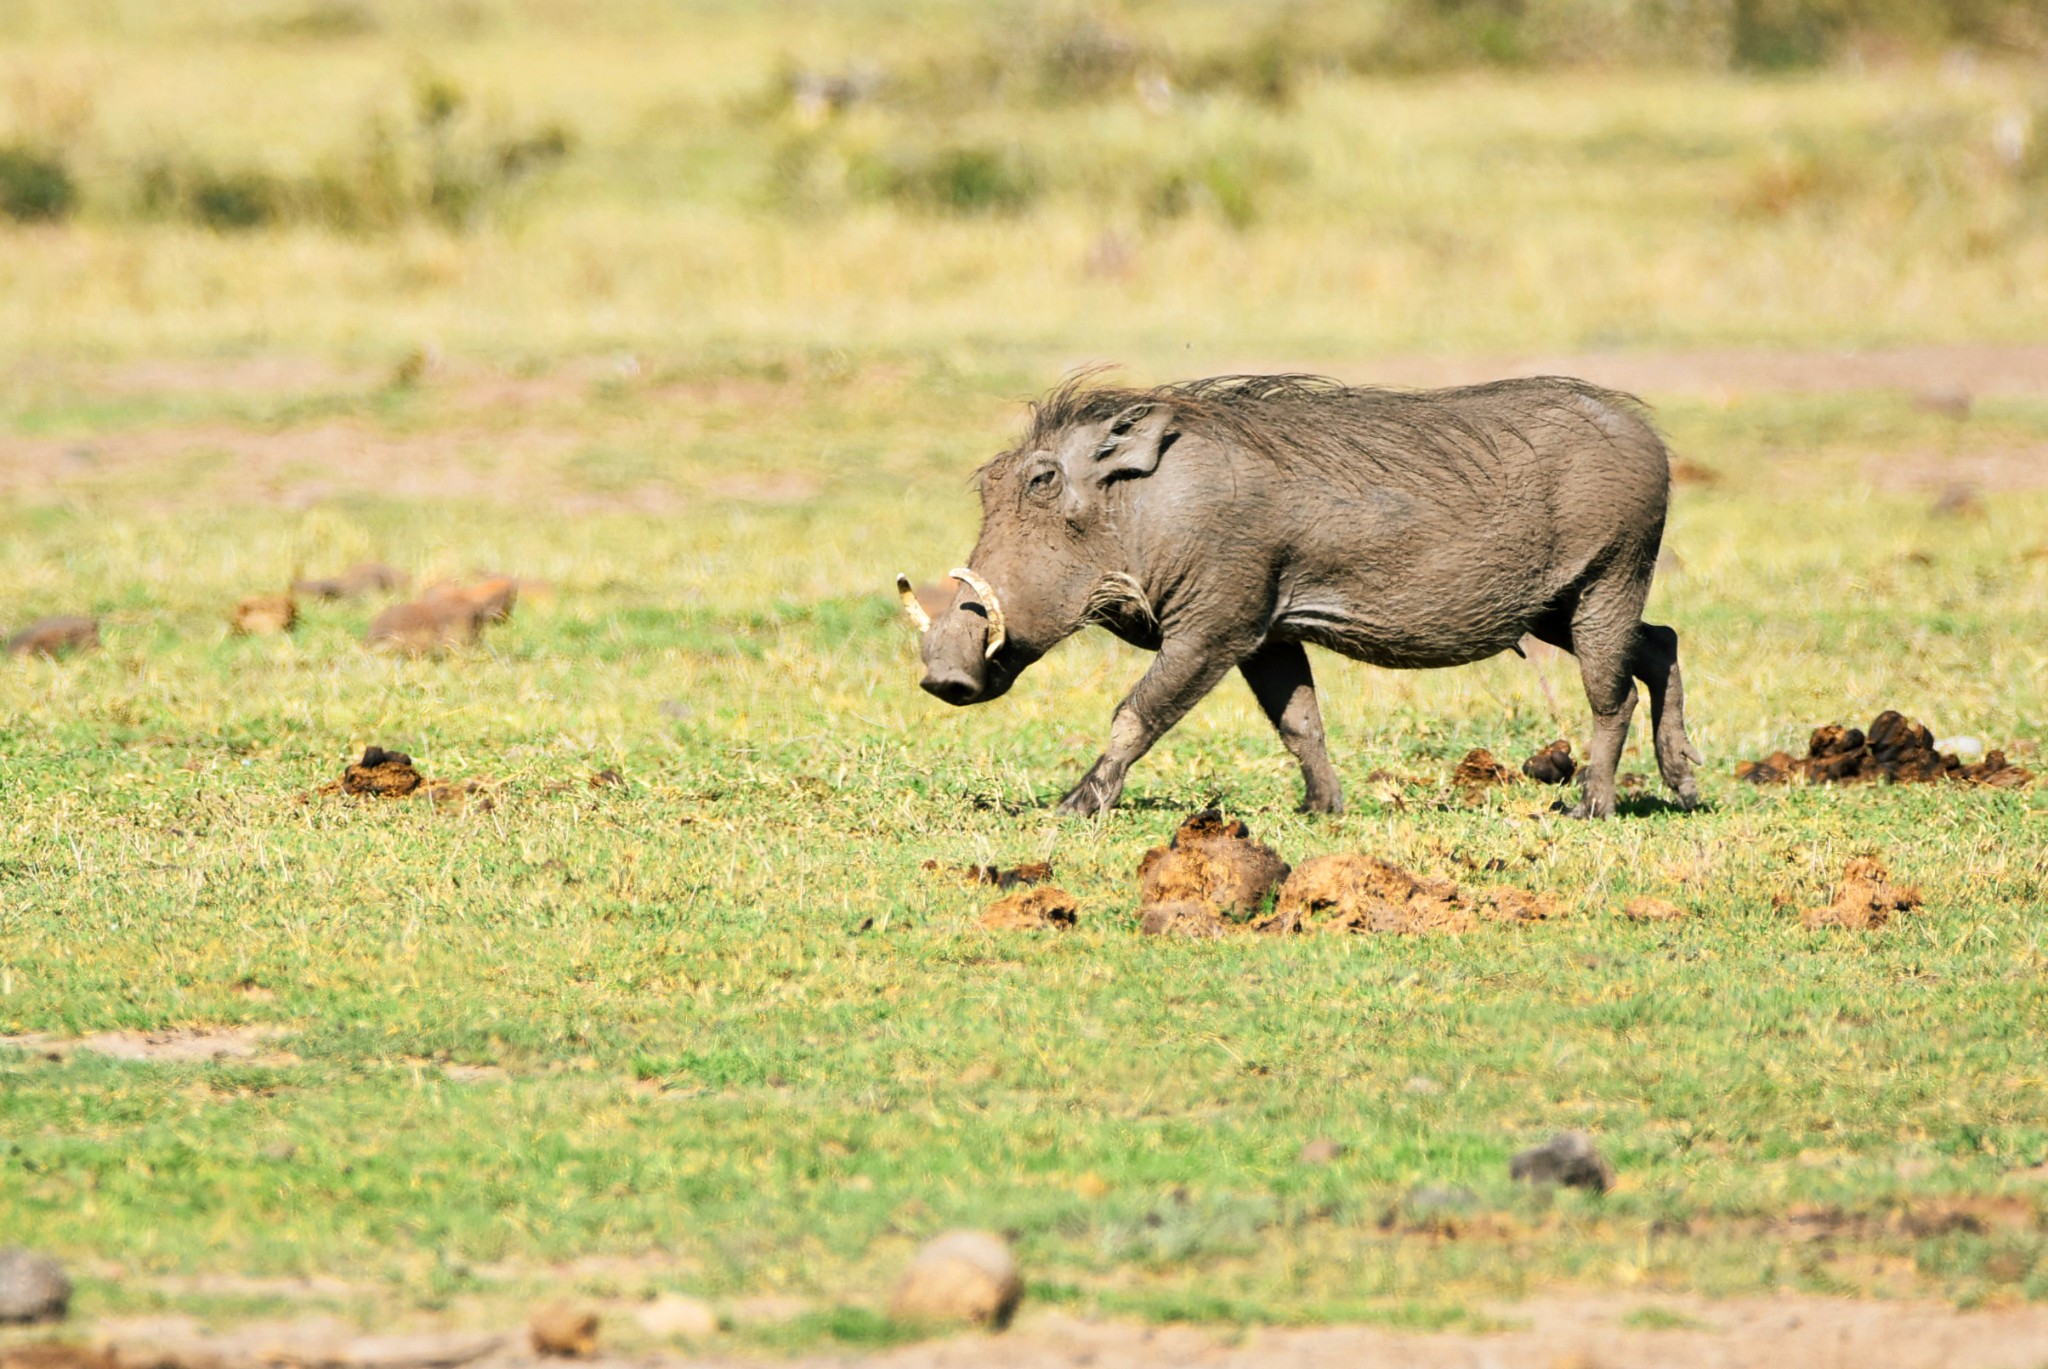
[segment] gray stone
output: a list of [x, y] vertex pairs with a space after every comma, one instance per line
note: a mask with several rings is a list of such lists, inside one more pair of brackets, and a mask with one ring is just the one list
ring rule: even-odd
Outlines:
[[61, 1320], [67, 1315], [72, 1288], [69, 1278], [55, 1261], [19, 1247], [0, 1248], [0, 1323], [32, 1323]]

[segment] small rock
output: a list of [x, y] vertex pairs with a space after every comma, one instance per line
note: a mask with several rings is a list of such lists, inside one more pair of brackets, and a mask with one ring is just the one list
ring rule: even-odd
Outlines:
[[230, 620], [233, 633], [240, 636], [275, 635], [292, 632], [298, 621], [296, 601], [291, 594], [260, 594], [243, 598], [235, 607]]
[[538, 1354], [562, 1357], [587, 1357], [596, 1352], [599, 1317], [595, 1312], [558, 1300], [533, 1311], [528, 1327], [532, 1347]]
[[1511, 1179], [1539, 1185], [1559, 1185], [1582, 1188], [1598, 1193], [1605, 1193], [1615, 1181], [1613, 1168], [1584, 1133], [1573, 1130], [1560, 1133], [1544, 1144], [1514, 1155], [1510, 1164]]
[[1074, 927], [1078, 920], [1078, 901], [1057, 887], [1043, 886], [1014, 893], [990, 905], [981, 916], [981, 925], [991, 931], [1065, 930]]
[[99, 645], [97, 620], [82, 616], [60, 616], [42, 619], [25, 627], [8, 639], [5, 650], [9, 656], [36, 656], [53, 659], [66, 654], [94, 649]]
[[920, 1250], [898, 1284], [891, 1301], [891, 1315], [901, 1320], [965, 1322], [997, 1328], [1006, 1327], [1024, 1291], [1017, 1264], [1006, 1243], [996, 1236], [976, 1231], [953, 1231], [930, 1241]]
[[0, 1249], [0, 1323], [35, 1323], [61, 1320], [67, 1315], [72, 1288], [68, 1276], [56, 1261], [17, 1246]]
[[1345, 1155], [1347, 1148], [1344, 1143], [1328, 1138], [1317, 1138], [1304, 1143], [1297, 1156], [1297, 1164], [1306, 1167], [1326, 1167]]
[[701, 1299], [669, 1294], [635, 1309], [634, 1318], [640, 1328], [650, 1336], [666, 1339], [704, 1340], [717, 1334], [720, 1329], [719, 1320], [713, 1308]]

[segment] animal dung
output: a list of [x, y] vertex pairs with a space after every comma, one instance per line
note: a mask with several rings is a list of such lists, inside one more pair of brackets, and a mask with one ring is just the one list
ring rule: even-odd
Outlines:
[[1228, 934], [1232, 926], [1221, 915], [1216, 905], [1208, 900], [1154, 903], [1141, 908], [1139, 930], [1144, 935], [1202, 938], [1220, 937]]
[[1811, 732], [1806, 755], [1797, 759], [1782, 751], [1760, 760], [1743, 761], [1736, 766], [1736, 778], [1759, 785], [1801, 781], [1814, 784], [1848, 784], [1883, 781], [1906, 783], [1954, 780], [2000, 788], [2023, 788], [2034, 780], [2032, 772], [2009, 762], [2002, 750], [1990, 750], [1976, 764], [1967, 764], [1955, 754], [1938, 752], [1931, 729], [1893, 710], [1883, 711], [1871, 722], [1868, 731], [1830, 723]]
[[989, 905], [980, 918], [982, 927], [995, 931], [1064, 930], [1077, 926], [1079, 903], [1071, 895], [1055, 887], [1037, 887], [1013, 893]]
[[390, 751], [372, 744], [364, 752], [361, 759], [346, 768], [341, 783], [342, 793], [382, 798], [407, 797], [419, 790], [424, 782], [408, 754]]
[[1418, 876], [1401, 867], [1365, 854], [1331, 854], [1305, 861], [1282, 886], [1274, 914], [1257, 925], [1256, 930], [1271, 934], [1334, 932], [1414, 934], [1470, 931], [1482, 921], [1518, 923], [1553, 920], [1563, 912], [1555, 896], [1502, 885], [1473, 894], [1464, 892], [1453, 881]]
[[1141, 905], [1206, 901], [1223, 914], [1242, 916], [1256, 911], [1289, 874], [1289, 865], [1270, 847], [1252, 839], [1245, 824], [1210, 808], [1187, 817], [1167, 845], [1148, 849], [1138, 867]]
[[933, 858], [921, 862], [921, 869], [930, 874], [955, 876], [968, 883], [994, 886], [1002, 890], [1049, 882], [1054, 875], [1049, 861], [1028, 862], [1012, 867], [1001, 867], [991, 864], [970, 864], [962, 866], [945, 866]]
[[30, 624], [12, 635], [6, 642], [6, 654], [14, 657], [33, 656], [51, 659], [97, 648], [100, 643], [97, 621], [89, 616], [50, 616]]
[[1913, 910], [1921, 906], [1923, 901], [1916, 887], [1894, 885], [1885, 866], [1876, 857], [1859, 857], [1848, 862], [1832, 903], [1825, 907], [1805, 909], [1801, 915], [1802, 924], [1811, 929], [1877, 930], [1885, 926], [1894, 914]]
[[1004, 1240], [988, 1233], [964, 1230], [945, 1233], [921, 1247], [897, 1284], [890, 1303], [891, 1315], [900, 1320], [968, 1323], [998, 1329], [1007, 1326], [1023, 1294], [1023, 1283], [1015, 1258]]
[[1455, 787], [1472, 790], [1515, 783], [1515, 773], [1497, 761], [1489, 750], [1475, 747], [1463, 757], [1454, 769], [1451, 780]]
[[72, 1287], [68, 1275], [55, 1260], [18, 1246], [0, 1248], [0, 1324], [28, 1324], [62, 1320], [68, 1313]]
[[1571, 754], [1571, 743], [1559, 738], [1526, 759], [1521, 768], [1523, 774], [1539, 783], [1550, 785], [1568, 784], [1576, 772], [1577, 764]]
[[452, 582], [442, 582], [429, 586], [420, 597], [421, 603], [453, 603], [469, 611], [477, 623], [501, 623], [509, 620], [518, 596], [519, 582], [511, 577], [499, 575], [488, 577], [468, 585]]
[[1644, 896], [1629, 900], [1621, 910], [1621, 916], [1630, 921], [1649, 922], [1678, 921], [1687, 917], [1686, 911], [1678, 905], [1667, 900]]
[[1542, 1145], [1522, 1151], [1510, 1160], [1510, 1178], [1540, 1186], [1560, 1186], [1581, 1188], [1597, 1194], [1605, 1193], [1612, 1187], [1615, 1177], [1613, 1168], [1586, 1134], [1574, 1130], [1560, 1133]]
[[471, 585], [444, 583], [429, 587], [418, 600], [388, 607], [372, 622], [365, 641], [374, 648], [397, 650], [417, 655], [475, 644], [485, 624], [508, 622], [517, 599], [518, 581], [499, 575]]
[[596, 1352], [600, 1318], [595, 1312], [558, 1300], [536, 1309], [529, 1318], [528, 1329], [531, 1346], [539, 1355], [559, 1357], [588, 1357]]
[[240, 600], [231, 614], [230, 623], [233, 633], [238, 636], [278, 635], [291, 632], [299, 622], [296, 599], [289, 593], [254, 594]]
[[311, 598], [332, 599], [351, 598], [403, 588], [410, 578], [402, 572], [381, 562], [368, 561], [353, 564], [336, 576], [327, 578], [305, 578], [294, 580], [290, 588], [296, 594]]

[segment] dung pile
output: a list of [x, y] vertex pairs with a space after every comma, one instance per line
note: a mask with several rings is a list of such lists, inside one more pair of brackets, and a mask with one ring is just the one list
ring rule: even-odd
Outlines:
[[1758, 785], [1791, 782], [1850, 784], [1882, 781], [1906, 783], [1954, 780], [2003, 788], [2025, 787], [2035, 778], [2030, 771], [2010, 763], [2002, 750], [1990, 750], [1981, 762], [1966, 764], [1955, 754], [1938, 752], [1932, 732], [1925, 725], [1887, 709], [1874, 719], [1867, 730], [1830, 724], [1813, 730], [1805, 757], [1794, 758], [1782, 750], [1762, 759], [1738, 763], [1736, 778]]
[[397, 604], [386, 609], [373, 620], [365, 640], [371, 647], [419, 655], [476, 644], [485, 625], [508, 621], [517, 599], [518, 582], [509, 577], [495, 576], [470, 585], [443, 583], [431, 586], [415, 601]]
[[1063, 890], [1053, 887], [1037, 887], [1013, 893], [991, 904], [983, 913], [980, 920], [983, 927], [997, 931], [1066, 930], [1078, 923], [1078, 901]]
[[[1210, 808], [1186, 818], [1167, 845], [1147, 850], [1137, 869], [1140, 888], [1141, 919], [1157, 905], [1193, 905], [1188, 912], [1195, 922], [1205, 923], [1204, 909], [1219, 920], [1226, 916], [1244, 916], [1258, 910], [1272, 891], [1289, 875], [1289, 866], [1272, 848], [1254, 840], [1245, 824]], [[1178, 926], [1178, 914], [1165, 921]]]
[[1551, 920], [1562, 912], [1554, 896], [1502, 886], [1474, 893], [1463, 891], [1452, 881], [1418, 876], [1400, 866], [1363, 854], [1332, 854], [1311, 859], [1294, 872], [1282, 886], [1274, 914], [1256, 927], [1264, 933], [1335, 932], [1411, 934], [1468, 931], [1483, 921], [1514, 923]]
[[1569, 783], [1576, 773], [1577, 765], [1571, 753], [1572, 749], [1569, 741], [1559, 738], [1526, 759], [1521, 766], [1522, 773], [1541, 784], [1562, 785]]
[[1848, 862], [1832, 903], [1825, 907], [1805, 909], [1800, 919], [1807, 928], [1837, 928], [1849, 930], [1876, 930], [1885, 926], [1894, 914], [1910, 911], [1921, 906], [1923, 900], [1915, 887], [1894, 885], [1885, 866], [1876, 857], [1859, 857]]
[[1515, 783], [1515, 773], [1496, 760], [1490, 751], [1483, 748], [1474, 748], [1465, 755], [1454, 769], [1451, 779], [1453, 786], [1469, 791]]
[[238, 602], [230, 617], [231, 631], [238, 636], [278, 635], [291, 632], [298, 624], [297, 602], [293, 595], [268, 593], [248, 596]]
[[359, 760], [348, 765], [341, 779], [321, 786], [314, 792], [319, 795], [340, 794], [371, 799], [395, 799], [425, 796], [435, 808], [489, 812], [495, 806], [487, 787], [479, 780], [430, 780], [420, 774], [410, 755], [371, 744]]

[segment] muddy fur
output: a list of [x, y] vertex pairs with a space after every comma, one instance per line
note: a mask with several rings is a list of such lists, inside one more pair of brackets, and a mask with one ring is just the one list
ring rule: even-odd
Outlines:
[[[1602, 817], [1614, 811], [1615, 770], [1641, 680], [1647, 685], [1660, 772], [1685, 806], [1696, 800], [1674, 632], [1640, 619], [1660, 548], [1670, 481], [1668, 454], [1637, 400], [1572, 379], [1544, 378], [1428, 392], [1391, 391], [1288, 375], [1219, 377], [1149, 388], [1110, 387], [1084, 375], [1035, 405], [1025, 440], [978, 472], [984, 526], [970, 563], [1000, 603], [963, 584], [923, 638], [926, 690], [959, 706], [1001, 697], [1030, 663], [1090, 622], [1158, 655], [1112, 719], [1110, 745], [1060, 807], [1094, 814], [1117, 802], [1130, 766], [1235, 667], [1303, 769], [1305, 810], [1340, 811], [1342, 790], [1328, 756], [1306, 645], [1391, 669], [1464, 665], [1517, 647], [1524, 635], [1577, 654], [1595, 722], [1579, 814]], [[989, 655], [998, 608], [1006, 635]]]

